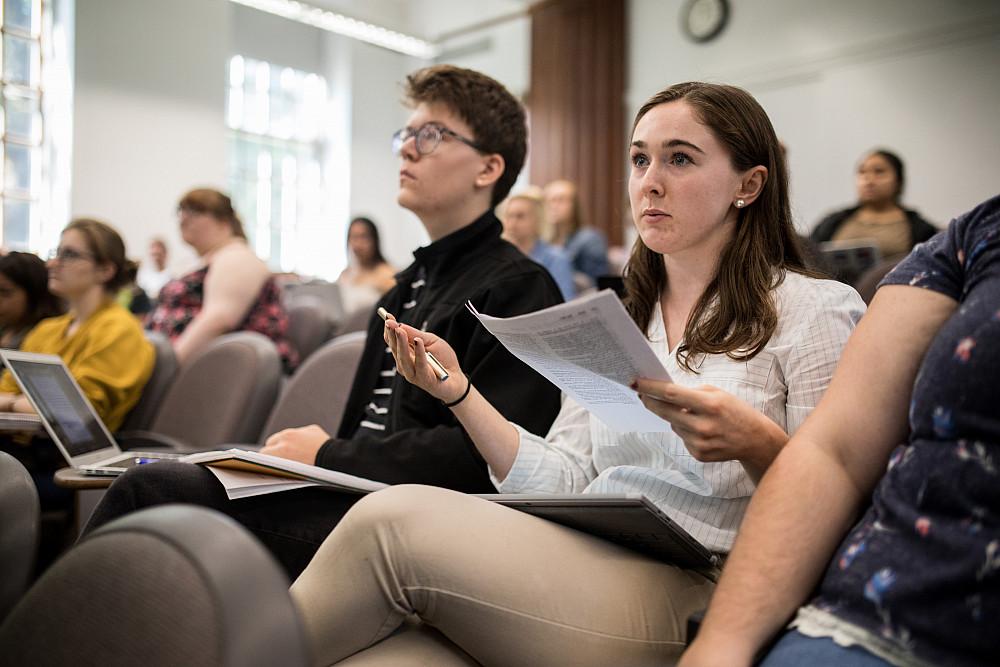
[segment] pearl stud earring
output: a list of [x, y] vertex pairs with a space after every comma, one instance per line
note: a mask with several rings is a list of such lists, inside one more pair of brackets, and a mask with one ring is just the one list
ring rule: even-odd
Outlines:
[[743, 208], [745, 205], [745, 201], [742, 199], [737, 199], [734, 205], [738, 208]]

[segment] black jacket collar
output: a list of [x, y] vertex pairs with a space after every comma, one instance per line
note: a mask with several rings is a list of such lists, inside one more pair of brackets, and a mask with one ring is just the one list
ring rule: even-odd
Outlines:
[[424, 267], [428, 274], [446, 273], [448, 268], [486, 244], [499, 238], [502, 231], [502, 225], [492, 210], [488, 210], [471, 223], [433, 242], [414, 251], [415, 262], [399, 273], [399, 277], [407, 277], [416, 272], [419, 267]]

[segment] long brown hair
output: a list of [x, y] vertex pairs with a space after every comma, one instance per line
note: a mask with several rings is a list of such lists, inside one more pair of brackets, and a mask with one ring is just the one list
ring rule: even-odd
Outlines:
[[[692, 359], [708, 354], [725, 354], [733, 360], [749, 360], [761, 351], [775, 330], [779, 318], [771, 291], [784, 279], [787, 270], [811, 276], [816, 276], [806, 265], [793, 224], [789, 205], [787, 172], [780, 145], [769, 118], [754, 98], [745, 90], [732, 86], [694, 82], [675, 84], [654, 95], [639, 109], [632, 128], [633, 134], [640, 119], [653, 108], [666, 103], [683, 100], [691, 106], [699, 119], [729, 151], [733, 168], [737, 171], [745, 171], [759, 165], [767, 167], [767, 177], [759, 196], [751, 205], [739, 210], [733, 237], [723, 250], [715, 277], [708, 285], [693, 309], [685, 325], [683, 342], [678, 351], [678, 360], [692, 372]], [[667, 288], [667, 275], [662, 255], [649, 249], [639, 238], [635, 243], [625, 273], [625, 307], [642, 331], [646, 331], [661, 293]]]

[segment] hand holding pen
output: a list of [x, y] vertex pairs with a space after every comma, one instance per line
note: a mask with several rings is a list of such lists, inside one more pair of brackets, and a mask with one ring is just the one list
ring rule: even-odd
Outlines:
[[444, 340], [433, 334], [421, 331], [408, 325], [398, 323], [391, 314], [380, 308], [379, 315], [385, 320], [384, 339], [396, 359], [397, 372], [410, 382], [418, 386], [447, 404], [463, 396], [469, 386], [468, 380], [461, 371], [455, 352]]
[[[449, 374], [437, 359], [430, 352], [426, 352], [427, 361], [428, 361], [440, 381], [444, 381], [449, 378]], [[383, 321], [388, 321], [390, 317], [395, 321], [395, 317], [387, 311], [384, 307], [379, 307], [377, 312]]]

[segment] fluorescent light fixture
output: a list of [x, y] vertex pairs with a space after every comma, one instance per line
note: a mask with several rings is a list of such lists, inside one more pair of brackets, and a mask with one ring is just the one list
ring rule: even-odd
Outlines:
[[365, 42], [407, 55], [431, 61], [439, 53], [439, 48], [432, 43], [407, 35], [300, 2], [293, 0], [229, 0], [232, 2]]

